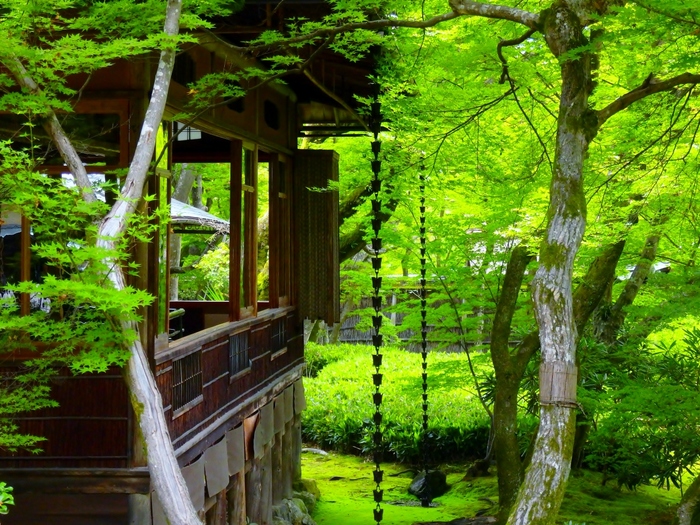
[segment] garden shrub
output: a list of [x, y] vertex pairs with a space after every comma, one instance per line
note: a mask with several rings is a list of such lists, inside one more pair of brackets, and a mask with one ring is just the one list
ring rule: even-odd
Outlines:
[[[371, 452], [373, 427], [371, 420], [374, 409], [372, 402], [373, 387], [372, 347], [349, 345], [311, 347], [311, 362], [319, 375], [306, 381], [307, 408], [303, 414], [303, 438], [322, 447], [349, 453], [363, 454]], [[475, 394], [468, 374], [465, 354], [431, 352], [429, 356], [429, 431], [425, 451], [428, 461], [433, 462], [484, 457], [486, 449], [490, 422]], [[420, 355], [393, 348], [384, 348], [383, 384], [381, 390], [384, 395], [383, 412], [383, 431], [386, 457], [405, 462], [417, 462], [421, 459], [422, 387]], [[476, 367], [485, 369], [490, 366], [487, 355], [480, 355], [475, 358]]]
[[306, 376], [311, 377], [316, 377], [321, 370], [327, 365], [346, 358], [359, 351], [365, 348], [350, 344], [322, 345], [312, 342], [308, 342], [305, 347]]

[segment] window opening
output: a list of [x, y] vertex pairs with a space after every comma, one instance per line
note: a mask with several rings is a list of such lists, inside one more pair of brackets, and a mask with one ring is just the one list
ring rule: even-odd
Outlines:
[[[122, 129], [123, 119], [121, 113], [82, 113], [60, 114], [59, 119], [65, 132], [69, 137], [81, 160], [87, 168], [94, 166], [102, 166], [117, 167], [122, 165]], [[2, 114], [3, 125], [0, 131], [0, 140], [11, 140], [13, 147], [29, 152], [44, 167], [64, 167], [65, 163], [52, 141], [42, 127], [30, 122], [22, 115]]]
[[269, 291], [270, 269], [269, 244], [270, 240], [269, 236], [270, 230], [270, 166], [269, 162], [259, 162], [257, 173], [257, 224], [258, 228], [257, 251], [257, 290], [258, 302], [266, 302], [270, 300]]
[[184, 163], [173, 165], [170, 207], [169, 303], [170, 329], [175, 329], [170, 338], [194, 333], [229, 321], [230, 241], [230, 163]]
[[177, 134], [176, 139], [178, 141], [183, 141], [198, 140], [202, 138], [202, 131], [189, 126], [185, 126], [183, 123], [175, 122], [175, 133]]
[[21, 238], [22, 226], [21, 215], [0, 202], [0, 299], [8, 300], [19, 299], [12, 291], [6, 289], [7, 284], [18, 284], [21, 279]]
[[173, 372], [172, 405], [173, 413], [196, 401], [202, 397], [202, 380], [201, 351], [197, 351], [180, 359], [173, 361]]
[[246, 331], [231, 336], [229, 343], [229, 372], [231, 376], [233, 376], [250, 368], [248, 331]]
[[280, 119], [279, 110], [276, 104], [266, 99], [264, 102], [263, 112], [264, 120], [268, 127], [274, 130], [278, 130], [280, 127]]
[[272, 324], [272, 337], [271, 335], [272, 351], [274, 352], [283, 349], [286, 345], [287, 338], [286, 333], [286, 318], [282, 318], [274, 320]]

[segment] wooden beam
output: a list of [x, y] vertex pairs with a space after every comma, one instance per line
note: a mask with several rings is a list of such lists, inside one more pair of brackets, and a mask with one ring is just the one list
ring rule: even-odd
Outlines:
[[14, 488], [14, 493], [19, 494], [37, 493], [48, 494], [150, 494], [150, 477], [146, 467], [131, 469], [59, 469], [55, 468], [39, 469], [0, 469], [0, 478]]
[[271, 468], [272, 472], [271, 476], [272, 480], [272, 505], [279, 505], [286, 496], [284, 488], [283, 464], [284, 460], [283, 453], [283, 432], [277, 433], [271, 450], [272, 462]]
[[294, 440], [293, 435], [294, 424], [292, 419], [285, 426], [285, 431], [282, 437], [282, 478], [281, 483], [283, 490], [283, 498], [291, 498], [293, 495], [293, 488], [295, 463], [293, 457]]

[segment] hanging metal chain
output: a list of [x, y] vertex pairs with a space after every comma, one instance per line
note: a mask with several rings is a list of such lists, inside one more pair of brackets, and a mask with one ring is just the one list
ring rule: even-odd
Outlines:
[[383, 511], [381, 504], [383, 497], [381, 486], [383, 479], [383, 471], [381, 467], [383, 452], [383, 443], [381, 426], [382, 420], [381, 406], [382, 402], [382, 396], [380, 389], [382, 382], [382, 375], [380, 371], [382, 363], [381, 347], [383, 342], [380, 330], [382, 324], [381, 299], [380, 292], [382, 279], [379, 275], [381, 264], [380, 251], [383, 245], [379, 236], [381, 228], [381, 202], [380, 198], [381, 184], [379, 177], [381, 169], [381, 163], [379, 156], [381, 149], [381, 143], [378, 137], [381, 130], [381, 107], [376, 94], [375, 100], [371, 105], [371, 119], [370, 124], [374, 137], [372, 144], [372, 150], [374, 157], [371, 164], [373, 173], [371, 186], [373, 197], [371, 201], [372, 205], [372, 227], [374, 235], [371, 241], [373, 255], [372, 260], [372, 265], [374, 272], [372, 279], [373, 290], [372, 303], [374, 309], [372, 342], [374, 346], [373, 363], [375, 370], [373, 381], [375, 388], [373, 399], [375, 410], [373, 419], [374, 427], [373, 437], [375, 470], [374, 475], [375, 488], [373, 494], [376, 505], [374, 511], [374, 519], [378, 525], [383, 520]]
[[[425, 473], [426, 479], [428, 474], [428, 423], [429, 419], [428, 408], [428, 377], [427, 370], [428, 366], [427, 357], [427, 300], [426, 277], [426, 225], [425, 186], [426, 182], [425, 167], [421, 162], [419, 177], [420, 205], [420, 270], [421, 276], [420, 280], [421, 320], [421, 342], [422, 374], [422, 422], [421, 441], [420, 445], [422, 454], [422, 469]], [[432, 497], [426, 493], [425, 497], [421, 497], [421, 505], [429, 508]]]
[[425, 167], [421, 164], [419, 177], [420, 181], [419, 189], [420, 193], [420, 271], [421, 275], [420, 284], [421, 312], [421, 346], [422, 368], [422, 411], [423, 409], [422, 419], [421, 448], [422, 452], [423, 470], [427, 471], [428, 443], [428, 405], [427, 344], [427, 304], [426, 281], [426, 230], [425, 223], [426, 217], [425, 213], [426, 209], [425, 204]]

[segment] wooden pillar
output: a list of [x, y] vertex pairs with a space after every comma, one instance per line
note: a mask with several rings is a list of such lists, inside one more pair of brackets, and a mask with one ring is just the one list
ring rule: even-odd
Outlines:
[[257, 525], [272, 525], [273, 487], [272, 446], [266, 445], [261, 464], [262, 468], [261, 491], [260, 496], [261, 514], [261, 518]]
[[251, 467], [245, 476], [245, 499], [246, 513], [249, 521], [261, 525], [262, 513], [261, 505], [262, 495], [262, 458], [251, 458]]
[[282, 437], [282, 485], [284, 492], [284, 498], [291, 498], [293, 494], [294, 471], [293, 448], [293, 420], [291, 420], [285, 424], [285, 431]]
[[228, 521], [228, 525], [246, 525], [246, 482], [244, 469], [231, 477], [230, 487], [227, 492]]
[[223, 490], [216, 495], [216, 501], [212, 508], [207, 511], [206, 516], [206, 525], [227, 525], [227, 497], [226, 490]]
[[302, 447], [301, 426], [301, 414], [296, 414], [293, 420], [293, 427], [291, 432], [292, 436], [292, 448], [291, 455], [293, 463], [292, 468], [292, 473], [293, 481], [300, 480], [302, 476], [301, 467], [301, 451]]
[[284, 432], [280, 432], [276, 434], [274, 442], [271, 452], [272, 460], [272, 505], [279, 505], [285, 497], [287, 497], [285, 489], [283, 470], [283, 438]]
[[241, 140], [231, 140], [230, 186], [230, 234], [229, 285], [229, 321], [239, 320], [241, 316], [241, 243], [242, 211], [242, 178], [243, 146]]

